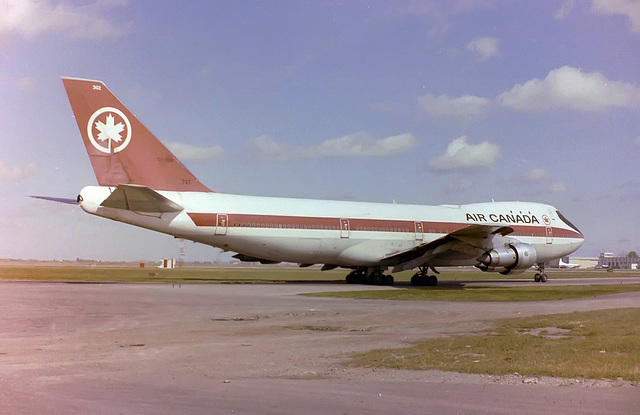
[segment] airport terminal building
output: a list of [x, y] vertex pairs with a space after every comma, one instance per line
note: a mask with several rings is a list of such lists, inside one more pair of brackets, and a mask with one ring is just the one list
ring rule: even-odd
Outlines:
[[601, 253], [598, 260], [598, 267], [602, 268], [619, 269], [640, 269], [640, 258], [632, 256], [615, 256], [611, 253]]

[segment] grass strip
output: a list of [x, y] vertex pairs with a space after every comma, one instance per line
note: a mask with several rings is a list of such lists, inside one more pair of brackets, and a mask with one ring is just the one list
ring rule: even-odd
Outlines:
[[357, 299], [396, 300], [407, 301], [443, 301], [466, 302], [511, 302], [534, 301], [546, 301], [593, 297], [597, 296], [640, 291], [640, 284], [611, 284], [609, 285], [560, 286], [511, 287], [440, 287], [418, 288], [401, 288], [386, 290], [370, 290], [311, 293], [303, 295], [317, 297], [331, 297]]
[[[292, 267], [267, 266], [263, 267], [244, 267], [187, 266], [174, 269], [159, 269], [152, 265], [142, 268], [130, 265], [124, 266], [97, 264], [78, 265], [74, 261], [58, 265], [22, 264], [3, 264], [0, 268], [0, 280], [68, 281], [73, 282], [162, 282], [185, 283], [195, 282], [214, 283], [320, 282], [342, 282], [350, 270], [338, 269], [324, 272], [316, 268], [303, 269]], [[533, 272], [511, 276], [504, 276], [493, 273], [485, 273], [480, 271], [451, 269], [442, 271], [440, 277], [442, 281], [519, 280], [528, 281], [533, 279]], [[590, 270], [582, 272], [559, 270], [555, 270], [550, 273], [550, 278], [619, 277], [635, 277], [640, 276], [638, 271], [607, 273], [600, 270]], [[414, 272], [407, 271], [393, 275], [397, 282], [407, 284]]]
[[189, 267], [172, 269], [161, 269], [153, 267], [140, 268], [136, 267], [95, 266], [21, 266], [9, 267], [0, 267], [0, 280], [23, 280], [77, 282], [160, 282], [183, 283], [244, 283], [314, 281], [323, 282], [344, 280], [344, 274], [338, 272], [314, 270], [247, 268], [236, 269], [224, 268], [193, 268]]
[[496, 328], [471, 335], [459, 335], [422, 341], [401, 349], [383, 349], [352, 355], [347, 364], [352, 366], [414, 370], [438, 370], [480, 374], [501, 375], [517, 373], [527, 376], [547, 376], [571, 378], [610, 379], [620, 378], [630, 381], [640, 381], [640, 309], [636, 308], [617, 309], [502, 320]]

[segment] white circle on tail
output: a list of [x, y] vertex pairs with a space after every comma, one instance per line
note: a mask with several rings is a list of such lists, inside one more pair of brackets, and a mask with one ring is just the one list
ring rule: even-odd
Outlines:
[[98, 150], [104, 153], [116, 153], [125, 149], [128, 145], [131, 139], [132, 131], [130, 123], [128, 119], [124, 113], [118, 109], [111, 107], [103, 107], [94, 112], [89, 119], [87, 126], [87, 135], [92, 145]]

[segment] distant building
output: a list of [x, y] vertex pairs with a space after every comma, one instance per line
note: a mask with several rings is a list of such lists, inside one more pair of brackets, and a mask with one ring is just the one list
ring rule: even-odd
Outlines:
[[158, 268], [172, 269], [176, 267], [176, 263], [175, 259], [171, 258], [164, 258]]
[[598, 257], [571, 257], [571, 263], [579, 264], [581, 269], [590, 269], [598, 267], [599, 259]]
[[611, 253], [601, 253], [598, 260], [598, 267], [614, 269], [640, 269], [640, 258], [628, 256], [615, 256]]

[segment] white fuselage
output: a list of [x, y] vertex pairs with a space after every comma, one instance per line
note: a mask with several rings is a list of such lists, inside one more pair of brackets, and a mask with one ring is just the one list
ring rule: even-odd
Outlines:
[[[303, 264], [330, 264], [347, 267], [384, 265], [382, 261], [385, 257], [440, 238], [447, 234], [473, 224], [511, 227], [515, 231], [508, 236], [535, 247], [539, 263], [567, 255], [579, 248], [583, 241], [582, 235], [559, 217], [555, 208], [545, 204], [518, 202], [497, 202], [450, 206], [429, 206], [246, 196], [204, 192], [183, 192], [161, 191], [160, 194], [183, 207], [183, 211], [167, 213], [145, 213], [99, 206], [114, 191], [112, 187], [88, 186], [81, 191], [81, 208], [89, 213], [239, 253], [260, 260], [293, 262]], [[475, 257], [483, 252], [462, 254], [454, 251], [448, 256], [441, 256], [431, 266], [476, 265]]]

